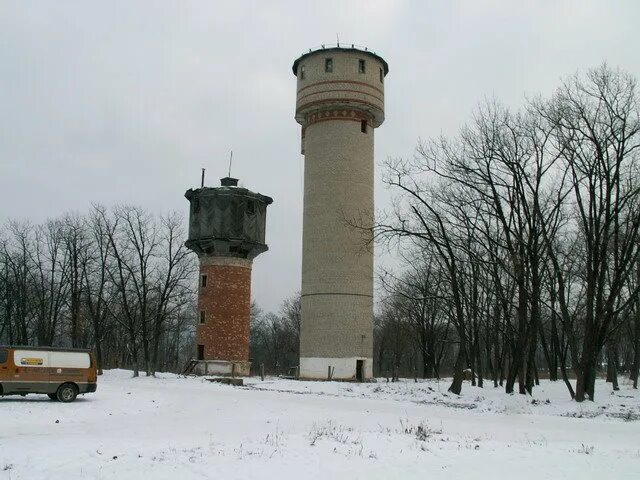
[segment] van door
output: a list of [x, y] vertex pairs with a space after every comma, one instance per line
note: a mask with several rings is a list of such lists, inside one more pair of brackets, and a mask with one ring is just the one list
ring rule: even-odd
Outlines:
[[14, 350], [14, 359], [13, 391], [16, 393], [49, 393], [49, 353], [45, 351], [27, 350]]
[[7, 382], [9, 379], [9, 354], [8, 349], [4, 348], [0, 348], [0, 393], [8, 393], [8, 388]]
[[62, 352], [52, 351], [49, 356], [50, 376], [50, 380], [52, 388], [56, 389], [64, 383], [70, 382], [76, 384], [82, 393], [88, 381], [87, 376], [87, 372], [91, 365], [91, 358], [89, 353], [85, 352]]

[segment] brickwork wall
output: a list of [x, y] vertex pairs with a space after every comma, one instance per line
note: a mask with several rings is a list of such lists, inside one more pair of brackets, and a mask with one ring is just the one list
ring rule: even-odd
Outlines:
[[363, 225], [372, 225], [374, 206], [374, 128], [363, 134], [358, 123], [343, 121], [327, 121], [313, 124], [307, 128], [304, 177], [303, 238], [302, 276], [301, 291], [302, 298], [300, 348], [301, 357], [333, 358], [372, 357], [373, 335], [373, 252], [364, 245], [372, 239], [367, 231], [354, 229], [344, 219], [356, 219]]
[[[196, 343], [204, 346], [204, 360], [249, 361], [251, 270], [251, 260], [221, 257], [201, 257], [200, 262], [200, 269], [198, 306], [199, 312], [205, 312], [205, 324], [200, 324], [200, 313], [198, 317], [196, 331]], [[206, 287], [202, 286], [202, 275], [207, 275]]]

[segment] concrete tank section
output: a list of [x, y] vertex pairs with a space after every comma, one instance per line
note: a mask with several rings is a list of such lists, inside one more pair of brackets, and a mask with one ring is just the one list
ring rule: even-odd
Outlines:
[[208, 255], [229, 256], [252, 259], [268, 249], [265, 240], [267, 206], [273, 202], [271, 198], [237, 186], [237, 179], [226, 177], [221, 180], [221, 187], [190, 189], [184, 195], [190, 201], [189, 235], [186, 246], [199, 255]]
[[302, 299], [300, 346], [300, 378], [363, 380], [372, 376], [373, 324], [373, 248], [370, 230], [352, 227], [351, 222], [363, 227], [372, 227], [374, 218], [374, 130], [384, 122], [384, 82], [389, 67], [381, 57], [365, 49], [336, 47], [310, 51], [294, 61], [293, 70], [297, 78], [297, 95], [295, 119], [301, 126], [301, 152], [305, 155], [303, 224]]

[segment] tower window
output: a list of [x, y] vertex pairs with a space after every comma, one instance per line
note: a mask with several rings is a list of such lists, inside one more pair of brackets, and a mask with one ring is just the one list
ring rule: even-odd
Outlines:
[[205, 324], [206, 316], [205, 311], [203, 310], [201, 311], [200, 312], [200, 324]]
[[334, 72], [333, 71], [333, 59], [331, 58], [325, 58], [325, 72], [330, 73]]
[[207, 286], [207, 275], [205, 274], [201, 276], [201, 287], [203, 287], [203, 288]]
[[361, 132], [363, 133], [367, 133], [367, 122], [366, 120], [362, 120], [361, 123]]
[[360, 59], [359, 61], [358, 59], [358, 69], [359, 73], [364, 74], [365, 72], [365, 60]]
[[305, 77], [305, 67], [306, 66], [302, 65], [300, 67], [300, 80], [303, 80]]
[[383, 69], [381, 67], [379, 70], [380, 80], [380, 82], [383, 83], [384, 75]]

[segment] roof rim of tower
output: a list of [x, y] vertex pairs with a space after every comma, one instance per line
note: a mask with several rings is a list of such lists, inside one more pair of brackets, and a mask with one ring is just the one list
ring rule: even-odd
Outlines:
[[261, 201], [268, 205], [273, 204], [273, 198], [269, 196], [250, 190], [246, 187], [232, 186], [218, 186], [212, 187], [204, 186], [206, 187], [191, 188], [186, 191], [184, 195], [189, 201], [194, 195], [204, 194], [208, 193], [246, 197]]
[[297, 76], [297, 69], [300, 61], [309, 56], [319, 52], [346, 51], [351, 51], [370, 55], [382, 63], [385, 77], [389, 71], [388, 63], [379, 55], [365, 47], [352, 44], [343, 47], [341, 43], [329, 45], [325, 44], [309, 49], [309, 51], [303, 54], [294, 61], [292, 68], [294, 76]]

